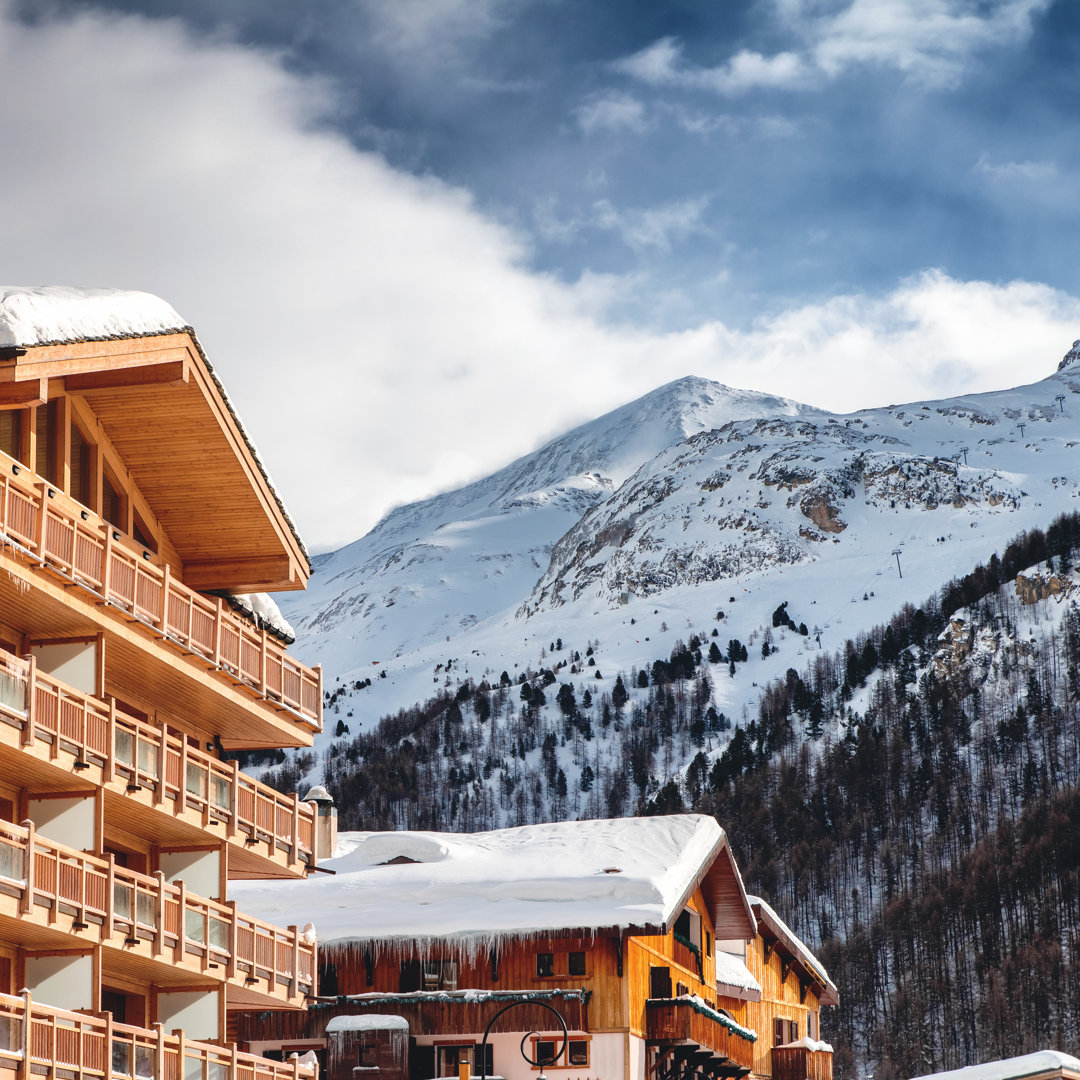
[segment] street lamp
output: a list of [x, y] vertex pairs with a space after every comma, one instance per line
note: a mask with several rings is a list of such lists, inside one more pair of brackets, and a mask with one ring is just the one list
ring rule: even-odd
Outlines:
[[553, 1007], [544, 1001], [533, 999], [523, 999], [510, 1003], [495, 1013], [485, 1029], [479, 1053], [480, 1059], [480, 1080], [487, 1080], [487, 1058], [486, 1049], [491, 1028], [500, 1017], [511, 1009], [521, 1005], [537, 1005], [554, 1014], [562, 1029], [562, 1045], [552, 1058], [542, 1062], [531, 1057], [524, 1048], [529, 1037], [540, 1034], [532, 1030], [523, 1035], [520, 1046], [520, 1053], [524, 1060], [533, 1066], [539, 1067], [541, 1071], [536, 1080], [546, 1080], [543, 1071], [543, 1065], [553, 1065], [566, 1051], [568, 1040], [568, 1030], [562, 1015]]

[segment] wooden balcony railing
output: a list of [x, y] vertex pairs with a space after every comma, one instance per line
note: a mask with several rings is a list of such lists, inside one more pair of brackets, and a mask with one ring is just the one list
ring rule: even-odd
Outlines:
[[29, 992], [19, 996], [0, 994], [0, 1072], [14, 1073], [22, 1080], [41, 1074], [49, 1077], [67, 1075], [104, 1080], [127, 1078], [142, 1080], [315, 1080], [316, 1067], [300, 1065], [299, 1059], [283, 1063], [239, 1052], [235, 1048], [188, 1040], [182, 1035], [166, 1035], [162, 1023], [146, 1029], [113, 1023], [111, 1016], [99, 1017], [52, 1008], [33, 1001]]
[[828, 1050], [820, 1050], [802, 1046], [775, 1046], [771, 1049], [772, 1063], [772, 1080], [832, 1080], [832, 1053]]
[[178, 967], [233, 981], [266, 980], [265, 993], [291, 1001], [315, 992], [316, 946], [302, 939], [295, 927], [282, 929], [238, 913], [234, 903], [221, 903], [190, 894], [183, 883], [167, 884], [162, 873], [147, 876], [116, 866], [112, 855], [105, 859], [78, 852], [37, 835], [31, 821], [19, 826], [0, 821], [0, 878], [19, 895], [21, 915], [33, 918], [35, 908], [42, 908], [51, 922], [61, 910], [74, 917], [75, 927], [108, 945], [129, 946], [149, 943], [151, 956]]
[[225, 822], [228, 838], [264, 842], [287, 853], [290, 866], [314, 865], [314, 810], [295, 795], [286, 796], [240, 772], [236, 762], [223, 762], [167, 732], [165, 725], [151, 725], [123, 713], [112, 700], [107, 704], [71, 688], [38, 670], [33, 658], [24, 661], [0, 649], [0, 712], [9, 714], [22, 723], [21, 745], [29, 747], [39, 738], [47, 739], [54, 758], [62, 748], [75, 755], [80, 763], [101, 765], [104, 783], [119, 779], [131, 787], [149, 788], [153, 793], [154, 805], [168, 813], [198, 812], [203, 828], [216, 821]]
[[0, 453], [0, 531], [34, 557], [88, 588], [101, 601], [121, 608], [182, 649], [201, 655], [218, 669], [238, 680], [256, 695], [287, 708], [315, 730], [322, 728], [322, 670], [309, 668], [287, 654], [281, 643], [228, 608], [220, 598], [204, 596], [172, 577], [168, 564], [159, 567], [119, 540], [120, 534], [109, 524]]
[[650, 999], [646, 1001], [646, 1040], [655, 1044], [683, 1044], [692, 1042], [725, 1057], [739, 1066], [749, 1070], [753, 1068], [753, 1048], [756, 1035], [718, 1013], [707, 1005], [697, 1003], [690, 997], [668, 999]]

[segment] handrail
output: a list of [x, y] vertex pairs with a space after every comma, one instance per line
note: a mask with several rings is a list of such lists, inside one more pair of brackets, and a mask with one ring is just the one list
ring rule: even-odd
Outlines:
[[26, 552], [88, 588], [100, 601], [123, 609], [181, 649], [199, 654], [261, 698], [284, 706], [317, 731], [322, 731], [322, 669], [309, 668], [288, 654], [281, 643], [231, 610], [219, 597], [205, 597], [174, 577], [168, 564], [160, 567], [131, 549], [113, 526], [0, 452], [0, 531]]
[[284, 929], [237, 912], [234, 902], [222, 903], [190, 893], [182, 881], [171, 885], [160, 870], [153, 877], [116, 866], [114, 857], [98, 858], [39, 836], [30, 820], [20, 826], [0, 821], [0, 876], [21, 893], [21, 912], [30, 913], [35, 905], [51, 905], [53, 916], [62, 907], [74, 914], [77, 923], [88, 929], [92, 921], [100, 926], [103, 942], [118, 936], [124, 943], [151, 942], [154, 957], [179, 964], [191, 954], [201, 959], [200, 969], [225, 966], [225, 978], [266, 978], [271, 993], [277, 993], [279, 981], [288, 984], [290, 997], [300, 993], [315, 993], [316, 945], [303, 939], [295, 926]]
[[155, 726], [124, 713], [111, 699], [108, 704], [74, 689], [39, 670], [34, 659], [24, 660], [0, 649], [0, 711], [23, 717], [22, 745], [28, 747], [45, 734], [56, 748], [62, 740], [73, 746], [82, 763], [99, 762], [105, 781], [125, 778], [129, 785], [152, 788], [155, 805], [165, 810], [168, 799], [179, 814], [189, 807], [201, 813], [204, 827], [212, 821], [224, 821], [231, 837], [240, 836], [287, 847], [293, 864], [303, 858], [310, 865], [314, 863], [314, 810], [294, 793], [289, 797], [242, 773], [235, 761], [225, 763], [182, 739], [169, 734], [164, 723]]
[[161, 1022], [148, 1029], [115, 1023], [109, 1013], [102, 1017], [50, 1007], [34, 1001], [29, 990], [18, 996], [0, 994], [0, 1062], [27, 1079], [43, 1065], [47, 1076], [62, 1070], [87, 1078], [131, 1077], [135, 1080], [173, 1080], [195, 1075], [206, 1080], [315, 1080], [317, 1065], [301, 1065], [298, 1057], [286, 1064], [238, 1051], [235, 1046], [224, 1046], [187, 1039], [183, 1032], [167, 1035]]

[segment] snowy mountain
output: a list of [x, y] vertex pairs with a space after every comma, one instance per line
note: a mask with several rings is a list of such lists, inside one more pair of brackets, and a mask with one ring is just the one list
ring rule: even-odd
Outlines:
[[[356, 543], [319, 559], [308, 595], [284, 601], [304, 659], [326, 665], [328, 690], [337, 690], [321, 749], [332, 741], [336, 715], [355, 731], [441, 691], [552, 667], [600, 700], [617, 675], [667, 657], [681, 639], [737, 638], [754, 649], [732, 677], [725, 668], [710, 669], [710, 704], [736, 719], [753, 708], [762, 686], [814, 652], [831, 650], [999, 550], [1012, 536], [1074, 506], [1080, 483], [1074, 460], [1080, 437], [1080, 349], [1072, 350], [1055, 373], [1039, 382], [999, 392], [836, 415], [691, 377], [668, 385], [553, 441], [483, 481], [392, 512]], [[807, 635], [771, 626], [770, 614], [782, 603]], [[589, 648], [591, 665], [569, 663], [566, 656]], [[555, 643], [566, 642], [567, 654], [551, 656]]]
[[300, 650], [337, 672], [349, 670], [371, 660], [405, 654], [424, 644], [447, 641], [484, 619], [519, 604], [548, 565], [552, 545], [592, 507], [608, 499], [632, 473], [662, 450], [693, 435], [746, 417], [820, 417], [819, 411], [788, 400], [689, 377], [664, 386], [631, 403], [571, 431], [489, 477], [452, 492], [393, 510], [361, 540], [315, 560], [315, 573], [306, 595], [282, 601], [301, 636]]

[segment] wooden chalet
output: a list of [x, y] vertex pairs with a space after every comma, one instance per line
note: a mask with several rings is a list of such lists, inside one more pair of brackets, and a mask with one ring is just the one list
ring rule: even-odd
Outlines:
[[748, 944], [740, 940], [718, 940], [716, 959], [718, 1003], [740, 1023], [761, 1035], [754, 1047], [753, 1076], [782, 1080], [832, 1080], [832, 1047], [821, 1040], [820, 1007], [838, 1005], [837, 988], [809, 949], [762, 898], [749, 897], [758, 931]]
[[[715, 959], [716, 939], [754, 941], [757, 927], [725, 834], [711, 817], [681, 816], [553, 823], [470, 835], [423, 833], [351, 833], [340, 836], [333, 878], [241, 886], [240, 901], [263, 917], [314, 921], [320, 935], [321, 997], [306, 1013], [251, 1012], [237, 1016], [236, 1039], [250, 1051], [282, 1054], [313, 1049], [324, 1055], [332, 1080], [352, 1080], [354, 1069], [377, 1069], [382, 1042], [372, 1018], [391, 1015], [408, 1023], [408, 1077], [418, 1080], [455, 1075], [461, 1062], [511, 1080], [537, 1076], [540, 1070], [522, 1057], [522, 1046], [534, 1063], [552, 1058], [563, 1046], [555, 1009], [569, 1028], [567, 1049], [543, 1072], [570, 1080], [666, 1080], [677, 1077], [735, 1080], [754, 1071], [758, 1038], [718, 1002]], [[502, 1008], [508, 1011], [496, 1021], [482, 1061], [480, 1051], [484, 1030]], [[355, 1040], [347, 1053], [340, 1046], [342, 1029]]]
[[317, 954], [311, 935], [252, 917], [227, 897], [229, 881], [241, 878], [302, 879], [315, 862], [314, 808], [241, 775], [222, 750], [310, 745], [322, 722], [321, 674], [288, 655], [286, 631], [259, 601], [233, 600], [235, 594], [303, 588], [310, 572], [307, 554], [190, 327], [160, 300], [142, 293], [48, 288], [0, 291], [0, 1076], [129, 1076], [159, 1080], [281, 1080], [300, 1068], [246, 1056], [224, 1041], [227, 1012], [240, 1008], [301, 1009], [317, 989]]

